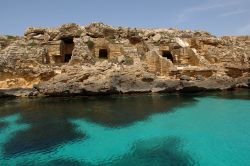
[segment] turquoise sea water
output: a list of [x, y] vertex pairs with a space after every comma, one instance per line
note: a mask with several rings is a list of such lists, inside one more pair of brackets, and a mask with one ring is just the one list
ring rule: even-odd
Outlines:
[[188, 166], [192, 165], [211, 166], [245, 166], [250, 165], [250, 90], [241, 90], [243, 91], [211, 93], [205, 95], [195, 94], [180, 94], [148, 95], [90, 97], [30, 99], [1, 99], [0, 106], [0, 166], [18, 165], [23, 166], [35, 165], [42, 166], [90, 165], [127, 166], [150, 166], [154, 165], [175, 166]]

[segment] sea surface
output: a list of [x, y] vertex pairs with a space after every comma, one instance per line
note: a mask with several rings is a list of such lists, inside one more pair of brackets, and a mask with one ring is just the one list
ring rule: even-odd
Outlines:
[[250, 166], [250, 91], [246, 90], [200, 94], [163, 94], [86, 97], [19, 99], [0, 99], [0, 166], [104, 166], [189, 166], [193, 165], [208, 166]]

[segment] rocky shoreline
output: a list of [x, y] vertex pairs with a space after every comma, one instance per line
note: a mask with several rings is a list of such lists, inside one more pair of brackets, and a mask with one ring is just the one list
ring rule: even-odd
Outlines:
[[135, 94], [142, 93], [192, 93], [203, 92], [235, 90], [241, 89], [245, 89], [250, 87], [250, 79], [244, 80], [236, 81], [228, 80], [229, 82], [218, 80], [199, 80], [195, 81], [179, 80], [160, 81], [156, 83], [152, 86], [147, 86], [152, 88], [151, 89], [147, 88], [143, 89], [138, 89], [142, 87], [138, 87], [137, 89], [132, 89], [134, 90], [129, 89], [125, 91], [119, 90], [115, 87], [111, 87], [108, 89], [101, 91], [81, 89], [75, 87], [71, 89], [65, 87], [66, 89], [59, 86], [57, 87], [50, 87], [42, 89], [30, 88], [20, 88], [0, 89], [0, 98], [26, 97], [61, 97], [84, 96], [88, 96], [111, 95]]
[[233, 36], [217, 37], [203, 31], [197, 31], [170, 29], [146, 29], [116, 28], [100, 23], [94, 23], [84, 27], [74, 24], [66, 24], [54, 29], [44, 28], [29, 28], [25, 33], [23, 37], [7, 36], [0, 36], [0, 98], [11, 97], [62, 96], [78, 96], [119, 94], [144, 93], [164, 93], [179, 92], [183, 93], [224, 90], [230, 90], [250, 87], [250, 36]]

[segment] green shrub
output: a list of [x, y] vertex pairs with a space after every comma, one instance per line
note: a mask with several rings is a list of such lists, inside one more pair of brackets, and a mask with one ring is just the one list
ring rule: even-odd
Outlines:
[[37, 43], [33, 42], [32, 42], [27, 45], [33, 47], [39, 45]]
[[84, 32], [82, 30], [78, 30], [76, 34], [78, 36], [82, 36], [80, 35]]
[[8, 38], [7, 39], [11, 40], [15, 40], [18, 39], [18, 36], [14, 36], [9, 35], [5, 36]]
[[133, 58], [129, 56], [125, 56], [125, 60], [124, 64], [129, 65], [133, 65], [134, 63], [134, 62]]
[[87, 45], [89, 49], [93, 49], [94, 47], [94, 42], [90, 40], [88, 40]]
[[114, 58], [110, 58], [109, 61], [109, 62], [114, 63], [118, 63], [118, 58], [116, 57], [112, 57]]
[[112, 34], [108, 36], [107, 40], [111, 43], [115, 43], [115, 40], [116, 38], [114, 34]]

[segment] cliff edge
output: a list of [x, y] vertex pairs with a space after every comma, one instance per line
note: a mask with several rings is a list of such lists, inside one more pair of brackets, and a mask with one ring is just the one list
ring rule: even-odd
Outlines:
[[111, 94], [151, 92], [172, 92], [176, 91], [185, 92], [232, 89], [237, 88], [250, 88], [250, 36], [233, 36], [217, 37], [203, 31], [197, 31], [170, 29], [140, 29], [124, 28], [120, 27], [116, 28], [100, 23], [93, 23], [85, 27], [74, 24], [66, 24], [56, 28], [28, 28], [23, 37], [9, 36], [0, 36], [0, 97], [21, 96], [57, 96]]

